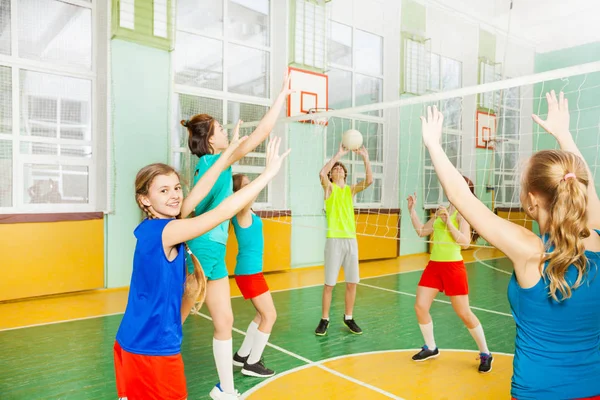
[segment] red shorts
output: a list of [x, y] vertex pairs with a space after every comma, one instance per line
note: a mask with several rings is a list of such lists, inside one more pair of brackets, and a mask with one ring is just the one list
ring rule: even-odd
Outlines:
[[442, 262], [430, 260], [422, 275], [418, 285], [421, 286], [437, 289], [449, 296], [467, 295], [469, 292], [467, 274], [465, 266], [463, 261]]
[[149, 356], [133, 354], [122, 349], [119, 343], [115, 341], [114, 350], [114, 362], [118, 397], [126, 397], [130, 400], [183, 400], [187, 398], [187, 391], [183, 360], [181, 354], [170, 356]]
[[235, 278], [237, 284], [245, 300], [246, 299], [251, 299], [256, 297], [270, 290], [264, 277], [263, 273], [256, 273], [258, 274], [246, 275], [236, 275]]

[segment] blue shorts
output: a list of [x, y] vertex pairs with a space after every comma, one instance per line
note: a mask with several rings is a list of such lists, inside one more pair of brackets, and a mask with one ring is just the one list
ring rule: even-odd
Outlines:
[[[225, 261], [226, 251], [226, 245], [217, 242], [200, 240], [188, 241], [188, 245], [193, 254], [197, 257], [208, 280], [216, 280], [224, 278], [229, 275], [227, 269]], [[193, 264], [188, 254], [187, 259], [187, 265], [188, 273], [193, 273]]]

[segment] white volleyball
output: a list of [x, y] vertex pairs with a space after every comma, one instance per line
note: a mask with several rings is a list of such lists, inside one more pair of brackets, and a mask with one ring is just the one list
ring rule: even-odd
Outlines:
[[361, 147], [363, 143], [363, 139], [362, 135], [359, 131], [354, 129], [350, 129], [343, 134], [342, 138], [342, 142], [345, 147], [350, 150], [355, 150]]

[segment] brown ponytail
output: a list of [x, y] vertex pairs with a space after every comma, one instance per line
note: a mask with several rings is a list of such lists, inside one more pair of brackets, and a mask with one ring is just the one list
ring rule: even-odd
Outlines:
[[[527, 191], [541, 196], [550, 215], [549, 224], [547, 229], [546, 254], [541, 263], [549, 262], [542, 276], [549, 281], [549, 294], [556, 301], [567, 299], [572, 296], [572, 291], [581, 285], [586, 274], [587, 261], [583, 240], [591, 235], [587, 223], [587, 195], [588, 175], [583, 160], [572, 153], [556, 150], [545, 150], [532, 155], [524, 182], [524, 187]], [[578, 272], [576, 281], [571, 285], [565, 280], [565, 275], [571, 264], [577, 268]]]
[[[157, 163], [146, 166], [138, 172], [135, 182], [136, 196], [136, 201], [146, 218], [151, 219], [157, 218], [150, 207], [144, 205], [141, 200], [141, 196], [147, 196], [151, 185], [154, 179], [160, 175], [178, 174], [171, 166], [161, 163]], [[186, 252], [189, 254], [194, 266], [194, 272], [191, 274], [187, 273], [183, 296], [184, 299], [189, 298], [195, 299], [194, 309], [197, 311], [201, 308], [206, 296], [207, 281], [200, 263], [196, 256], [192, 253], [187, 244], [184, 243]], [[177, 218], [181, 218], [180, 214]]]
[[188, 146], [192, 154], [201, 157], [207, 154], [213, 154], [214, 150], [209, 141], [215, 132], [215, 126], [216, 120], [208, 114], [198, 114], [187, 120], [181, 120], [181, 125], [187, 128], [189, 136], [188, 141]]

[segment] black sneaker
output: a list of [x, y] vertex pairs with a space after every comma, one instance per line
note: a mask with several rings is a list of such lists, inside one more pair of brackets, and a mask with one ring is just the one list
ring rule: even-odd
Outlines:
[[344, 324], [349, 328], [352, 333], [359, 335], [363, 333], [361, 329], [356, 323], [353, 318], [348, 320], [344, 317]]
[[329, 323], [329, 320], [323, 319], [321, 319], [318, 326], [315, 331], [315, 334], [319, 336], [324, 336], [327, 332], [328, 327]]
[[254, 364], [250, 364], [246, 363], [243, 368], [241, 372], [245, 375], [254, 377], [265, 378], [273, 376], [275, 372], [265, 367], [263, 359]]
[[431, 350], [426, 346], [428, 345], [424, 345], [419, 353], [413, 355], [412, 359], [415, 361], [419, 362], [424, 361], [431, 358], [435, 358], [439, 356], [439, 350], [437, 347], [433, 350]]
[[479, 356], [480, 364], [478, 370], [481, 373], [487, 373], [491, 371], [492, 370], [492, 366], [493, 358], [491, 354], [480, 353], [480, 358]]
[[247, 361], [249, 355], [245, 357], [240, 356], [237, 352], [236, 352], [233, 357], [233, 365], [237, 367], [243, 367]]

